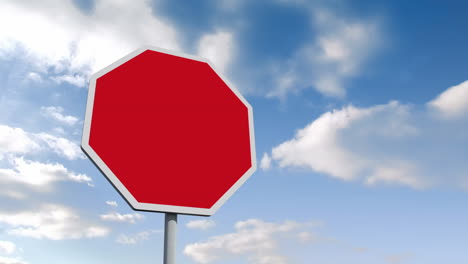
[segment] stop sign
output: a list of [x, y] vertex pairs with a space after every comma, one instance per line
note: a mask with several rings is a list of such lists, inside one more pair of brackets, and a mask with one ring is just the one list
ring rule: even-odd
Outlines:
[[256, 170], [252, 108], [237, 90], [217, 73], [212, 64], [205, 59], [159, 49], [146, 47], [135, 51], [93, 75], [90, 82], [82, 142], [82, 149], [133, 208], [139, 210], [201, 215], [212, 215], [247, 179]]

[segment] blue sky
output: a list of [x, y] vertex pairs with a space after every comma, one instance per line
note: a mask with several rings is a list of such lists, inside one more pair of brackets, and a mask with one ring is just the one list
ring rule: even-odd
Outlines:
[[257, 1], [235, 0], [184, 2], [175, 1], [75, 0], [5, 0], [0, 3], [0, 238], [0, 264], [89, 263], [157, 263], [162, 261], [163, 214], [133, 211], [79, 149], [89, 79], [90, 75], [142, 45], [151, 45], [208, 58], [243, 94], [254, 108], [258, 171], [211, 217], [179, 216], [177, 258], [179, 263], [252, 263], [256, 264], [313, 263], [465, 263], [468, 258], [468, 214], [466, 210], [468, 183], [468, 97], [466, 13], [467, 4], [462, 1], [426, 1], [422, 4], [411, 1], [317, 1], [287, 0]]

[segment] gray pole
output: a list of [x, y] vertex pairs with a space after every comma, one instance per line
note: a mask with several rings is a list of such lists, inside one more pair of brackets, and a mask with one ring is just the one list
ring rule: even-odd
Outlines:
[[165, 213], [165, 222], [164, 245], [164, 264], [175, 264], [176, 242], [176, 236], [177, 218], [177, 214], [173, 213]]

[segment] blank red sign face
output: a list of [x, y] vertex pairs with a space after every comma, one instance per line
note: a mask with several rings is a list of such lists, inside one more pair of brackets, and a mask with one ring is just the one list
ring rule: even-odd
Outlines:
[[209, 215], [213, 213], [217, 203], [222, 204], [254, 170], [252, 113], [249, 104], [219, 76], [207, 62], [165, 53], [155, 50], [146, 49], [123, 59], [118, 66], [106, 69], [91, 82], [88, 104], [92, 103], [92, 111], [88, 105], [89, 138], [83, 145], [84, 150], [135, 209]]

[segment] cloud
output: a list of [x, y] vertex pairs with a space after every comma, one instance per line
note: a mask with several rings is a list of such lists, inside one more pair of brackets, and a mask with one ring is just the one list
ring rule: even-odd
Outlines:
[[269, 153], [264, 153], [264, 154], [261, 160], [260, 164], [260, 168], [264, 170], [268, 170], [270, 168], [271, 164], [271, 157], [267, 154]]
[[[180, 50], [177, 30], [164, 18], [157, 16], [152, 9], [150, 1], [133, 1], [131, 5], [124, 1], [102, 0], [95, 1], [94, 7], [89, 13], [85, 13], [76, 6], [72, 0], [47, 0], [39, 2], [30, 0], [8, 0], [0, 2], [0, 57], [15, 55], [20, 55], [39, 72], [46, 72], [54, 82], [66, 82], [79, 86], [85, 86], [85, 81], [91, 73], [95, 72], [144, 44], [148, 44], [174, 50]], [[61, 15], [56, 14], [59, 9]]]
[[34, 151], [38, 150], [40, 147], [38, 143], [34, 141], [30, 134], [26, 132], [20, 128], [15, 128], [3, 125], [0, 124], [0, 159], [2, 159], [3, 154], [9, 153], [14, 154], [23, 154]]
[[3, 264], [28, 264], [28, 262], [26, 262], [20, 259], [16, 258], [4, 257], [0, 256], [0, 263]]
[[110, 206], [113, 207], [117, 207], [118, 205], [116, 201], [106, 201], [105, 203]]
[[11, 254], [15, 253], [16, 249], [17, 249], [15, 244], [13, 242], [9, 241], [4, 241], [0, 240], [0, 252], [7, 255], [11, 255]]
[[52, 151], [71, 160], [79, 158], [84, 158], [82, 152], [76, 144], [64, 138], [54, 136], [44, 133], [33, 134], [27, 132], [20, 128], [15, 128], [4, 125], [0, 125], [0, 159], [7, 157], [5, 161], [0, 168], [0, 182], [10, 184], [6, 190], [2, 191], [1, 195], [16, 199], [22, 199], [26, 197], [25, 193], [15, 189], [19, 185], [26, 186], [41, 191], [52, 191], [53, 183], [61, 181], [70, 181], [89, 184], [89, 186], [93, 186], [91, 178], [87, 175], [71, 171], [58, 162], [53, 163], [33, 161], [24, 157], [28, 155], [40, 153], [47, 150]]
[[35, 72], [30, 72], [26, 75], [26, 79], [31, 81], [39, 83], [43, 82], [43, 79], [40, 74], [39, 74]]
[[144, 216], [140, 214], [136, 213], [130, 214], [121, 214], [117, 212], [110, 212], [112, 213], [104, 214], [100, 215], [100, 218], [105, 221], [124, 222], [133, 224], [137, 222], [135, 221], [141, 220], [145, 217]]
[[[325, 113], [304, 128], [298, 131], [293, 139], [286, 141], [272, 149], [272, 158], [278, 162], [280, 167], [300, 167], [308, 169], [347, 181], [354, 180], [364, 177], [367, 184], [374, 184], [380, 181], [390, 183], [403, 184], [418, 188], [425, 186], [424, 182], [413, 173], [406, 173], [411, 165], [396, 158], [387, 157], [382, 159], [361, 154], [346, 147], [342, 140], [342, 134], [352, 129], [360, 130], [363, 137], [373, 134], [382, 137], [390, 137], [402, 135], [410, 135], [417, 133], [417, 129], [409, 125], [406, 121], [408, 113], [407, 107], [394, 101], [384, 105], [380, 105], [368, 108], [359, 108], [351, 106]], [[372, 124], [372, 120], [380, 120], [379, 124]], [[361, 126], [355, 124], [359, 122]]]
[[61, 127], [56, 127], [51, 130], [57, 134], [61, 134], [63, 135], [65, 134], [65, 130]]
[[6, 230], [7, 234], [41, 239], [60, 240], [102, 237], [108, 235], [110, 231], [107, 227], [91, 224], [81, 219], [77, 212], [70, 208], [56, 204], [46, 204], [36, 208], [25, 211], [18, 211], [12, 212], [0, 211], [0, 222], [10, 226]]
[[137, 244], [149, 239], [151, 235], [158, 233], [162, 233], [161, 232], [160, 230], [146, 230], [148, 231], [143, 231], [135, 234], [133, 235], [127, 235], [123, 234], [119, 235], [117, 239], [116, 240], [117, 243], [131, 245]]
[[368, 19], [355, 19], [339, 16], [327, 10], [306, 5], [311, 14], [317, 34], [314, 40], [304, 45], [294, 53], [288, 61], [277, 67], [274, 73], [276, 77], [275, 82], [275, 88], [266, 96], [283, 98], [289, 93], [294, 93], [311, 86], [325, 96], [343, 98], [346, 94], [345, 81], [350, 78], [359, 75], [365, 63], [375, 52], [379, 45], [378, 40], [381, 36], [381, 28], [376, 21]]
[[87, 82], [87, 77], [86, 79], [83, 75], [75, 74], [66, 74], [64, 75], [63, 75], [51, 77], [51, 80], [55, 81], [58, 84], [66, 83], [80, 87], [84, 87], [85, 86]]
[[416, 188], [422, 188], [429, 184], [423, 179], [413, 176], [418, 174], [417, 168], [409, 162], [401, 161], [393, 167], [377, 167], [372, 175], [368, 177], [365, 181], [366, 184], [371, 185], [375, 185], [379, 183], [395, 184], [409, 186]]
[[184, 248], [184, 253], [197, 263], [207, 264], [210, 263], [217, 263], [234, 256], [242, 257], [246, 257], [250, 262], [260, 264], [279, 264], [288, 263], [288, 257], [279, 254], [278, 245], [282, 237], [283, 239], [289, 235], [293, 238], [297, 238], [297, 234], [317, 224], [308, 222], [303, 223], [292, 221], [286, 221], [279, 223], [268, 222], [258, 219], [250, 219], [245, 221], [240, 221], [235, 224], [235, 232], [211, 237], [206, 241], [189, 244]]
[[368, 163], [361, 157], [347, 150], [339, 144], [339, 133], [346, 128], [353, 122], [371, 115], [380, 110], [398, 107], [400, 106], [394, 103], [392, 104], [366, 109], [362, 109], [351, 106], [346, 107], [340, 110], [335, 110], [324, 114], [304, 128], [298, 131], [294, 138], [279, 145], [272, 150], [272, 158], [278, 161], [281, 167], [292, 166], [306, 167], [344, 180], [352, 180]]
[[63, 137], [58, 137], [45, 133], [29, 133], [20, 128], [16, 128], [0, 124], [0, 160], [5, 154], [18, 155], [23, 155], [46, 150], [50, 150], [61, 156], [70, 160], [81, 159], [86, 158], [77, 144]]
[[186, 225], [187, 228], [192, 229], [206, 230], [215, 226], [215, 222], [212, 220], [191, 220], [193, 221], [189, 221]]
[[367, 107], [356, 107], [352, 105], [324, 113], [305, 127], [299, 130], [293, 138], [273, 147], [270, 155], [274, 165], [284, 168], [293, 167], [313, 171], [346, 181], [359, 181], [368, 186], [373, 186], [382, 184], [407, 186], [417, 189], [422, 189], [439, 186], [449, 186], [459, 188], [466, 188], [466, 176], [468, 172], [468, 167], [463, 159], [467, 154], [465, 147], [468, 143], [468, 136], [465, 132], [468, 128], [468, 123], [460, 119], [449, 120], [434, 118], [432, 109], [408, 104], [402, 104], [396, 101], [392, 101], [386, 104]]
[[67, 139], [62, 137], [58, 137], [45, 133], [34, 134], [35, 137], [47, 145], [48, 148], [57, 154], [71, 160], [81, 159], [85, 159], [85, 157], [79, 146], [75, 143]]
[[457, 118], [467, 114], [468, 112], [468, 81], [465, 81], [449, 88], [427, 104], [431, 109], [435, 110], [438, 115], [444, 118]]
[[227, 31], [216, 31], [218, 32], [203, 35], [200, 39], [198, 43], [198, 55], [211, 61], [217, 69], [223, 73], [225, 73], [233, 59], [234, 55], [235, 47], [234, 38], [232, 33]]
[[62, 107], [52, 106], [46, 106], [48, 107], [43, 106], [41, 109], [42, 114], [55, 120], [65, 124], [71, 126], [75, 125], [79, 120], [77, 117], [69, 115], [65, 115], [63, 114], [64, 110]]
[[[304, 128], [298, 131], [293, 139], [286, 141], [272, 149], [272, 158], [277, 161], [280, 167], [300, 167], [308, 169], [347, 181], [362, 179], [367, 184], [374, 185], [379, 182], [407, 185], [416, 188], [422, 188], [429, 184], [419, 177], [415, 165], [403, 158], [384, 155], [380, 157], [347, 147], [343, 135], [353, 129], [361, 141], [365, 138], [378, 140], [395, 139], [400, 137], [417, 135], [418, 130], [409, 123], [409, 107], [394, 101], [387, 104], [365, 108], [358, 108], [351, 105], [338, 110], [325, 113]], [[381, 153], [386, 153], [383, 148]]]
[[15, 158], [9, 161], [13, 168], [11, 169], [0, 168], [0, 182], [5, 183], [18, 183], [33, 187], [41, 191], [46, 191], [50, 190], [54, 182], [63, 181], [69, 181], [91, 184], [93, 180], [88, 176], [84, 174], [80, 174], [70, 171], [61, 164], [57, 163], [43, 163], [24, 159], [22, 156], [18, 158]]
[[26, 194], [23, 192], [18, 190], [14, 190], [10, 188], [12, 187], [10, 185], [9, 187], [10, 189], [8, 190], [2, 190], [2, 192], [0, 192], [0, 195], [3, 196], [7, 197], [12, 199], [19, 200], [27, 198], [27, 194]]

